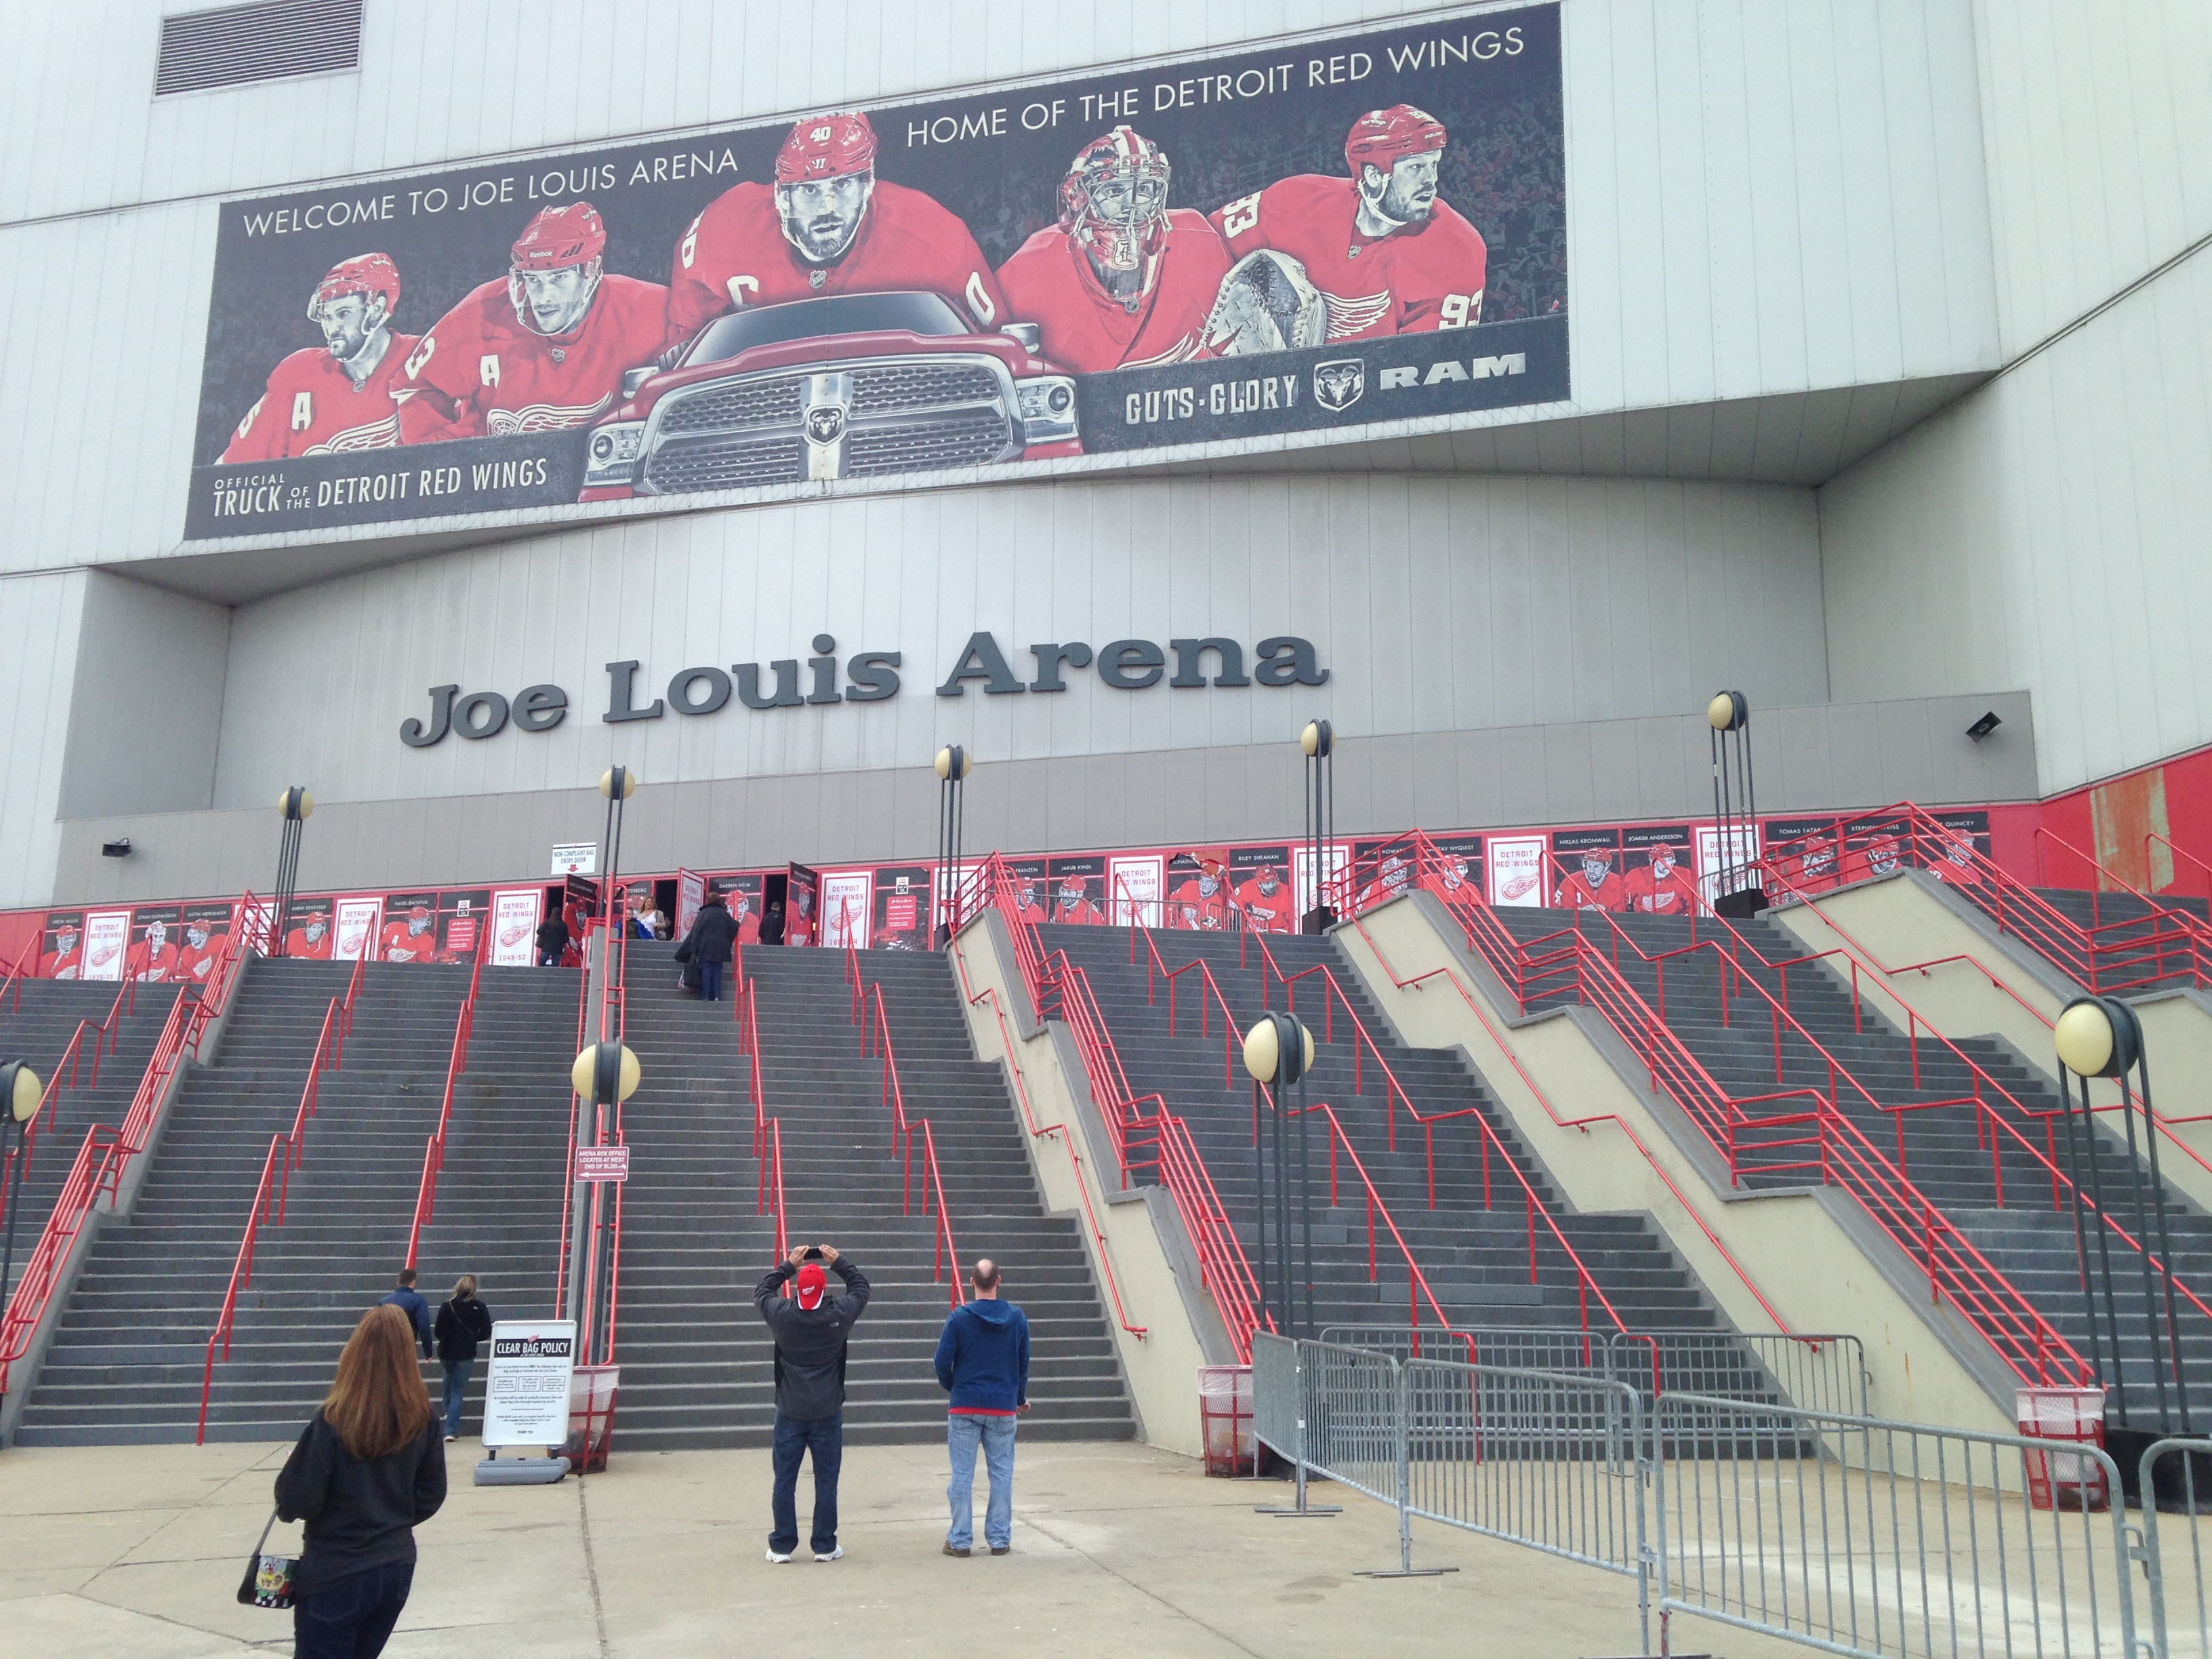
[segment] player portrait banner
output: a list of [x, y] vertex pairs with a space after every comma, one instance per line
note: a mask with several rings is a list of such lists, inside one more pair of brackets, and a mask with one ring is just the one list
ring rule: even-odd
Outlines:
[[185, 536], [194, 541], [644, 500], [918, 474], [957, 475], [1116, 451], [1169, 448], [1562, 401], [1569, 398], [1564, 131], [1558, 6], [1435, 14], [1392, 28], [1295, 39], [1240, 52], [563, 153], [326, 185], [227, 203], [221, 209]]

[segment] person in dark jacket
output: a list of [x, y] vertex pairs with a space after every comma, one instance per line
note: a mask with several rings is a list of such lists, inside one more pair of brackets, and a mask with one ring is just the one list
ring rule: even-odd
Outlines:
[[381, 1299], [380, 1305], [397, 1305], [405, 1312], [416, 1330], [422, 1354], [426, 1359], [434, 1356], [434, 1343], [433, 1319], [428, 1302], [414, 1289], [417, 1277], [415, 1268], [402, 1269], [398, 1276], [397, 1288]]
[[678, 953], [699, 967], [702, 1000], [720, 1000], [723, 970], [731, 962], [738, 929], [720, 892], [709, 889]]
[[437, 1355], [444, 1372], [444, 1415], [447, 1442], [459, 1439], [464, 1401], [478, 1344], [491, 1338], [494, 1321], [489, 1310], [477, 1296], [477, 1280], [473, 1274], [464, 1274], [457, 1280], [451, 1299], [436, 1312], [434, 1328]]
[[951, 1460], [951, 1528], [943, 1548], [945, 1554], [965, 1559], [971, 1553], [973, 1520], [972, 1490], [978, 1446], [985, 1455], [989, 1482], [985, 1535], [993, 1556], [1006, 1555], [1010, 1549], [1017, 1416], [1029, 1409], [1026, 1392], [1030, 1354], [1029, 1326], [1022, 1309], [1000, 1297], [1000, 1273], [995, 1263], [984, 1257], [976, 1261], [970, 1277], [975, 1297], [948, 1316], [933, 1360], [939, 1382], [949, 1392], [948, 1440]]
[[417, 1556], [413, 1528], [437, 1513], [447, 1496], [447, 1470], [435, 1414], [415, 1362], [412, 1328], [404, 1310], [382, 1303], [364, 1314], [341, 1355], [331, 1394], [306, 1427], [275, 1482], [275, 1504], [283, 1520], [305, 1522], [306, 1545], [295, 1577], [295, 1659], [373, 1659], [380, 1653], [408, 1599]]
[[781, 945], [784, 943], [786, 918], [784, 902], [781, 899], [769, 900], [764, 908], [758, 934], [759, 943], [764, 945]]
[[[811, 1452], [816, 1485], [810, 1541], [816, 1561], [835, 1561], [844, 1553], [837, 1541], [837, 1486], [842, 1461], [842, 1413], [849, 1334], [869, 1301], [872, 1287], [859, 1269], [827, 1244], [799, 1248], [756, 1285], [755, 1303], [775, 1340], [775, 1420], [774, 1436], [773, 1528], [766, 1559], [775, 1565], [788, 1562], [799, 1542], [794, 1496], [800, 1462]], [[825, 1266], [843, 1280], [844, 1292], [833, 1298], [827, 1295]], [[782, 1289], [795, 1279], [796, 1295], [787, 1299]]]
[[535, 938], [538, 966], [561, 966], [570, 939], [569, 930], [566, 921], [557, 912], [539, 924]]

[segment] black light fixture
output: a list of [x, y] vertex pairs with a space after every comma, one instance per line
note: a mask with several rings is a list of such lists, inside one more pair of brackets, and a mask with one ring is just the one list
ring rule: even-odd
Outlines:
[[1741, 691], [1723, 690], [1711, 698], [1706, 712], [1710, 732], [1717, 854], [1712, 908], [1722, 916], [1751, 917], [1766, 908], [1766, 897], [1759, 883], [1758, 830], [1749, 727], [1749, 702]]
[[289, 911], [296, 890], [298, 859], [304, 822], [312, 813], [314, 804], [311, 793], [302, 787], [288, 787], [280, 796], [279, 805], [283, 823], [278, 863], [269, 922], [270, 933], [263, 952], [270, 957], [284, 955], [289, 934]]
[[973, 757], [961, 744], [942, 748], [934, 758], [934, 769], [940, 781], [938, 833], [936, 911], [942, 919], [932, 932], [934, 948], [945, 948], [963, 919], [958, 915], [958, 890], [964, 830], [964, 781], [972, 769]]
[[[1258, 1209], [1256, 1242], [1260, 1268], [1261, 1316], [1277, 1334], [1292, 1337], [1314, 1336], [1313, 1194], [1304, 1081], [1315, 1059], [1315, 1041], [1310, 1030], [1291, 1013], [1276, 1011], [1262, 1017], [1244, 1036], [1243, 1063], [1254, 1082], [1255, 1184]], [[1291, 1189], [1294, 1176], [1302, 1228], [1292, 1231]], [[1303, 1319], [1297, 1291], [1303, 1267]]]
[[1993, 711], [1986, 711], [1966, 729], [1966, 735], [1977, 744], [1991, 733], [2002, 722], [2000, 717]]
[[115, 841], [104, 842], [100, 849], [103, 858], [120, 859], [129, 857], [132, 851], [132, 842], [127, 837]]
[[1299, 744], [1305, 760], [1305, 840], [1313, 903], [1302, 918], [1301, 931], [1310, 934], [1322, 934], [1335, 920], [1335, 914], [1328, 902], [1326, 857], [1332, 848], [1334, 830], [1333, 727], [1328, 720], [1315, 720], [1304, 727]]
[[603, 896], [610, 934], [615, 930], [620, 839], [626, 800], [633, 795], [639, 782], [634, 771], [617, 764], [604, 773], [598, 787], [608, 803], [603, 835], [608, 849], [608, 863], [604, 876]]
[[[21, 1191], [24, 1166], [27, 1163], [26, 1142], [30, 1123], [44, 1101], [44, 1085], [27, 1062], [16, 1060], [0, 1065], [0, 1175], [9, 1178], [4, 1250], [0, 1249], [0, 1309], [7, 1306], [17, 1218], [21, 1207]], [[7, 1129], [12, 1125], [16, 1128], [16, 1145], [12, 1156], [6, 1156]]]

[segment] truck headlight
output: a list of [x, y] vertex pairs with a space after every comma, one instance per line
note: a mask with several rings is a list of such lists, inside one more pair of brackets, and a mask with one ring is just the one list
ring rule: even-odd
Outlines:
[[1032, 446], [1069, 441], [1079, 435], [1074, 380], [1063, 376], [1042, 376], [1016, 381], [1019, 410], [1024, 422], [1025, 444]]
[[645, 423], [641, 421], [611, 423], [592, 428], [587, 441], [585, 485], [587, 489], [631, 484], [636, 472]]

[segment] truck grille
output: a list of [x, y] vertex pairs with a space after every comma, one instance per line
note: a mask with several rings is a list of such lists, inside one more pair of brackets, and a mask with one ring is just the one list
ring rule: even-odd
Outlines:
[[1003, 372], [994, 361], [939, 357], [812, 365], [705, 383], [670, 395], [653, 423], [641, 485], [648, 493], [673, 495], [804, 480], [809, 474], [809, 450], [804, 434], [812, 375], [834, 373], [850, 376], [841, 477], [875, 476], [981, 465], [1018, 454], [1022, 441]]
[[749, 487], [801, 480], [806, 473], [803, 440], [794, 433], [690, 440], [656, 447], [644, 472], [646, 488], [653, 494], [674, 494]]
[[847, 442], [846, 475], [860, 477], [981, 465], [995, 459], [1003, 451], [1006, 440], [1006, 419], [994, 409], [976, 409], [927, 420], [855, 430]]

